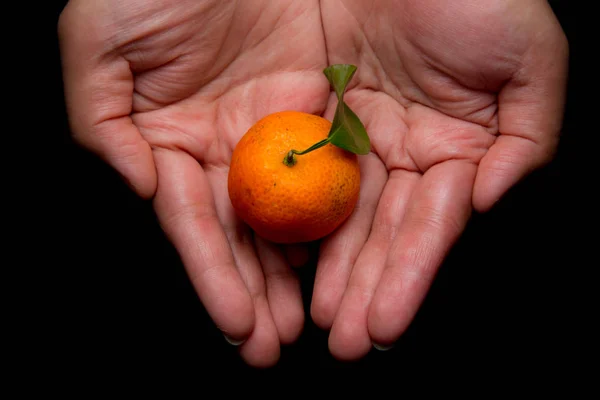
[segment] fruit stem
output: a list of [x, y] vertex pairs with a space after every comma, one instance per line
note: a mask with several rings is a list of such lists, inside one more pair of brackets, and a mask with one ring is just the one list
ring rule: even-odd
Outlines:
[[290, 167], [296, 164], [296, 160], [294, 155], [303, 155], [324, 146], [330, 142], [331, 138], [332, 137], [328, 137], [320, 141], [311, 146], [303, 151], [298, 151], [293, 149], [288, 152], [284, 158], [283, 162], [285, 165]]

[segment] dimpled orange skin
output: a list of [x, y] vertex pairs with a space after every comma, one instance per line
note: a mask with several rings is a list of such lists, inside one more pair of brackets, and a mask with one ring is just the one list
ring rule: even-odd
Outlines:
[[283, 163], [284, 158], [291, 149], [302, 151], [327, 137], [332, 122], [319, 116], [295, 111], [283, 111], [266, 116], [249, 129], [236, 146], [232, 155], [228, 179], [228, 189], [231, 202], [238, 216], [243, 220], [261, 237], [275, 243], [301, 243], [320, 239], [333, 232], [350, 216], [357, 202], [360, 188], [360, 173], [357, 155], [330, 144], [303, 155], [295, 155], [296, 164], [290, 167]]

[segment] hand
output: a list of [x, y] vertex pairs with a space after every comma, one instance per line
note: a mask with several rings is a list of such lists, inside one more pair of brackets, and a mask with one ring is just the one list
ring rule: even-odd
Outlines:
[[[446, 254], [463, 231], [473, 209], [485, 213], [512, 186], [530, 172], [550, 161], [556, 149], [562, 121], [568, 46], [564, 34], [546, 1], [487, 1], [391, 0], [374, 2], [365, 0], [334, 0], [322, 2], [322, 16], [330, 64], [339, 62], [355, 64], [359, 67], [344, 99], [364, 122], [372, 141], [372, 154], [361, 158], [364, 177], [359, 204], [355, 212], [339, 231], [324, 241], [318, 267], [311, 310], [314, 321], [324, 329], [331, 329], [329, 344], [331, 352], [340, 359], [356, 359], [365, 355], [374, 343], [383, 347], [391, 346], [410, 324]], [[333, 102], [325, 114], [333, 115]]]
[[74, 139], [115, 168], [141, 197], [152, 200], [161, 225], [179, 253], [201, 301], [218, 327], [233, 341], [244, 341], [240, 347], [241, 357], [252, 366], [269, 366], [277, 362], [281, 344], [292, 343], [301, 332], [304, 316], [298, 282], [287, 264], [300, 264], [305, 254], [297, 247], [282, 249], [257, 238], [234, 214], [227, 194], [227, 175], [230, 156], [237, 141], [256, 120], [272, 112], [288, 109], [320, 114], [325, 108], [330, 89], [322, 70], [327, 63], [318, 2], [268, 1], [237, 2], [211, 1], [129, 1], [115, 0], [96, 2], [71, 0], [61, 15], [59, 29], [67, 108]]

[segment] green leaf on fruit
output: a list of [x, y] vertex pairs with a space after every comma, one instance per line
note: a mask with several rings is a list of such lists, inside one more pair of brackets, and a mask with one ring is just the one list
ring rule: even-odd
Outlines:
[[337, 95], [338, 102], [330, 131], [328, 135], [328, 142], [339, 147], [356, 154], [363, 155], [368, 154], [370, 150], [370, 139], [363, 124], [359, 118], [344, 101], [343, 97], [347, 86], [356, 71], [357, 67], [349, 64], [334, 64], [324, 69], [324, 73]]

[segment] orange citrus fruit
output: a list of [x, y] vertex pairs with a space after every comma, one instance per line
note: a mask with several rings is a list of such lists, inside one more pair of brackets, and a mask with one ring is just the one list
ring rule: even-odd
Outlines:
[[302, 155], [294, 155], [295, 164], [287, 166], [284, 160], [291, 149], [301, 151], [326, 138], [331, 127], [331, 122], [321, 116], [295, 111], [283, 111], [268, 115], [253, 125], [240, 140], [233, 151], [228, 178], [228, 189], [231, 202], [238, 216], [243, 220], [262, 238], [278, 243], [299, 243], [320, 239], [336, 230], [351, 214], [358, 199], [360, 184], [360, 173], [357, 155], [329, 143], [322, 147]]

